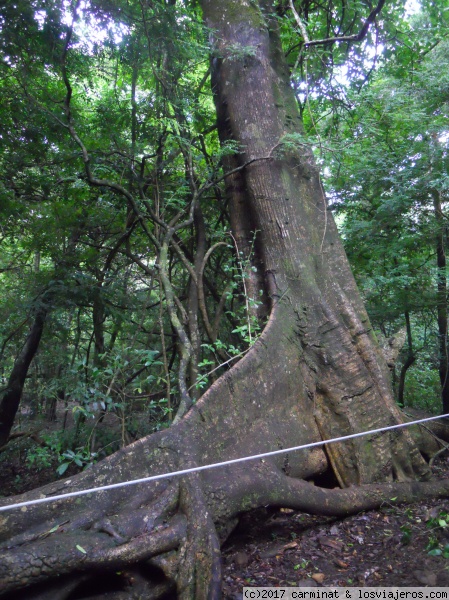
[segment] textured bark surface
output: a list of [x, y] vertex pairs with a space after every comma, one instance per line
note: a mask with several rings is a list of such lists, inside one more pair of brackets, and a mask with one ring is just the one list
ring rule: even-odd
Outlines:
[[[276, 23], [270, 19], [271, 2], [222, 1], [202, 0], [206, 24], [215, 32], [214, 83], [222, 138], [232, 138], [241, 144], [240, 165], [253, 161], [241, 171], [240, 189], [245, 191], [248, 220], [259, 230], [258, 263], [263, 271], [271, 305], [270, 318], [260, 338], [241, 361], [217, 381], [177, 425], [133, 444], [76, 477], [27, 494], [26, 498], [39, 497], [270, 451], [402, 422], [390, 390], [388, 369], [374, 338], [331, 216], [326, 211], [326, 203], [311, 151], [304, 145], [284, 146], [283, 135], [300, 131], [301, 125], [280, 47]], [[412, 501], [430, 495], [447, 496], [449, 483], [426, 481], [430, 472], [411, 433], [403, 429], [322, 448], [291, 453], [178, 478], [0, 514], [1, 549], [0, 568], [1, 590], [27, 598], [68, 598], [78, 586], [78, 596], [94, 597], [90, 581], [117, 578], [117, 598], [157, 598], [176, 586], [179, 599], [220, 598], [220, 542], [228, 535], [240, 513], [264, 505], [291, 507], [312, 513], [343, 516], [390, 502]], [[324, 489], [306, 481], [318, 478], [340, 484], [342, 489]]]
[[[303, 143], [294, 148], [281, 142], [285, 135], [301, 132], [301, 123], [281, 49], [271, 3], [227, 2], [218, 6], [212, 2], [203, 2], [206, 23], [216, 33], [215, 68], [214, 84], [220, 122], [226, 124], [226, 134], [241, 144], [240, 162], [254, 161], [244, 171], [250, 213], [260, 233], [263, 268], [269, 282], [271, 298], [279, 313], [275, 345], [283, 345], [285, 378], [291, 373], [296, 382], [299, 368], [302, 376], [302, 411], [313, 416], [314, 423], [323, 437], [377, 427], [400, 418], [391, 394], [386, 366], [375, 345], [367, 316], [361, 302], [331, 215], [327, 213], [326, 202], [311, 150]], [[383, 436], [368, 443], [364, 441], [329, 450], [328, 455], [340, 483], [345, 485], [403, 477], [415, 473], [422, 477], [426, 469], [406, 432], [390, 439]], [[393, 457], [407, 454], [411, 459], [404, 464]], [[291, 330], [295, 321], [297, 337]]]

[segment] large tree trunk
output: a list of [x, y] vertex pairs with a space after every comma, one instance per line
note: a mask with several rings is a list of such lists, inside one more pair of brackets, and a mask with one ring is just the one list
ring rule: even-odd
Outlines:
[[[259, 255], [271, 301], [271, 314], [261, 337], [235, 367], [215, 382], [178, 425], [137, 442], [76, 477], [24, 495], [28, 499], [235, 458], [402, 422], [390, 390], [388, 369], [377, 346], [326, 203], [312, 153], [305, 145], [284, 147], [281, 142], [284, 134], [300, 131], [301, 126], [269, 1], [254, 2], [202, 0], [206, 23], [217, 33], [214, 66], [215, 95], [222, 124], [242, 146], [241, 164], [254, 161], [242, 170], [247, 197], [247, 209], [260, 234]], [[240, 513], [262, 505], [288, 506], [313, 513], [345, 515], [380, 505], [385, 499], [396, 502], [449, 493], [449, 482], [418, 482], [429, 477], [429, 470], [409, 432], [403, 429], [326, 447], [205, 471], [199, 474], [105, 492], [90, 496], [0, 513], [3, 554], [0, 558], [0, 581], [5, 592], [23, 589], [26, 597], [65, 598], [89, 576], [99, 582], [120, 570], [116, 586], [127, 584], [126, 597], [156, 598], [176, 584], [179, 599], [220, 598], [220, 541], [225, 538]], [[322, 489], [305, 481], [320, 475], [338, 481], [343, 489]], [[90, 586], [84, 583], [87, 597], [94, 597]], [[160, 569], [167, 578], [161, 582]]]
[[[260, 7], [230, 1], [225, 3], [203, 2], [206, 22], [216, 33], [215, 90], [221, 120], [242, 147], [241, 163], [253, 161], [244, 171], [248, 198], [248, 208], [260, 233], [263, 263], [273, 304], [272, 321], [275, 331], [273, 345], [283, 347], [284, 378], [297, 382], [298, 370], [302, 375], [302, 389], [294, 392], [302, 397], [302, 411], [324, 437], [332, 437], [334, 432], [348, 432], [375, 427], [401, 418], [392, 398], [387, 369], [379, 352], [332, 218], [328, 212], [318, 172], [311, 150], [301, 142], [297, 147], [281, 143], [285, 135], [301, 132], [301, 123], [280, 44], [271, 2], [260, 2]], [[346, 485], [390, 478], [401, 478], [404, 472], [423, 474], [425, 468], [408, 435], [404, 433], [388, 442], [384, 438], [329, 450], [328, 455], [339, 481]], [[398, 464], [391, 456], [410, 456], [409, 464]]]

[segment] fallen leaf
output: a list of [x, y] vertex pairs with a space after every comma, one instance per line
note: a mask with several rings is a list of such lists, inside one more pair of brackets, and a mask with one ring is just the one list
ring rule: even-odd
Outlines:
[[427, 521], [431, 519], [437, 519], [441, 510], [439, 507], [434, 507], [427, 511], [427, 512], [425, 516], [425, 521]]
[[317, 582], [317, 583], [322, 584], [325, 578], [325, 574], [321, 573], [316, 573], [312, 575], [312, 579]]
[[284, 547], [283, 546], [284, 550], [291, 549], [298, 547], [298, 543], [294, 541], [293, 542], [287, 543]]
[[281, 546], [277, 545], [270, 548], [268, 548], [264, 551], [260, 553], [260, 558], [265, 559], [274, 557], [277, 555], [282, 554], [284, 550], [284, 546]]
[[337, 564], [335, 565], [341, 568], [346, 568], [350, 565], [349, 564], [343, 561], [338, 559], [334, 559], [334, 563]]
[[376, 572], [379, 568], [380, 567], [375, 566], [370, 569], [366, 570], [364, 574], [364, 578], [365, 580]]
[[330, 528], [330, 534], [333, 535], [337, 535], [341, 532], [340, 531], [338, 527], [339, 526], [334, 525]]
[[324, 537], [320, 539], [320, 543], [322, 546], [326, 546], [339, 551], [342, 550], [343, 546], [344, 546], [343, 542], [332, 540]]
[[249, 556], [244, 552], [238, 552], [234, 557], [234, 561], [235, 565], [241, 568], [243, 568], [247, 566], [249, 562]]

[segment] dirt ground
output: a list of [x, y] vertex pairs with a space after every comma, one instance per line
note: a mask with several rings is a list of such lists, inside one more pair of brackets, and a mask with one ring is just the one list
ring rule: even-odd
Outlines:
[[[336, 519], [316, 517], [288, 509], [273, 510], [265, 509], [243, 516], [239, 525], [223, 549], [224, 567], [224, 599], [235, 600], [242, 598], [242, 586], [304, 586], [378, 587], [404, 586], [409, 587], [428, 586], [449, 587], [449, 498], [445, 500], [427, 501], [412, 505], [393, 506], [386, 504], [381, 509], [360, 514], [344, 519]], [[449, 476], [449, 461], [441, 458], [433, 467], [436, 477]]]
[[[238, 526], [223, 548], [224, 599], [229, 600], [240, 600], [244, 586], [367, 586], [371, 587], [390, 586], [428, 586], [449, 587], [449, 498], [444, 500], [427, 501], [412, 505], [393, 506], [387, 503], [379, 509], [344, 519], [321, 518], [288, 509], [262, 509], [242, 516]], [[14, 450], [0, 457], [0, 496], [7, 496], [22, 492], [56, 479], [57, 463], [39, 470], [27, 464], [22, 451]], [[449, 477], [449, 459], [441, 456], [433, 467], [436, 477]], [[71, 467], [67, 474], [77, 471]]]

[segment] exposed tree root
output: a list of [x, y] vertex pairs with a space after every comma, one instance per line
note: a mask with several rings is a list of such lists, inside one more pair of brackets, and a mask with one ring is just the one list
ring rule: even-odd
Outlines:
[[[52, 598], [65, 599], [90, 574], [129, 569], [129, 565], [137, 565], [129, 570], [130, 599], [137, 590], [148, 598], [157, 598], [176, 584], [179, 599], [218, 599], [221, 595], [220, 545], [215, 524], [224, 517], [228, 520], [238, 513], [267, 504], [292, 508], [314, 514], [342, 517], [388, 504], [416, 501], [429, 497], [446, 497], [449, 493], [449, 480], [418, 482], [414, 481], [371, 484], [341, 489], [326, 489], [287, 475], [270, 461], [259, 461], [249, 469], [240, 465], [234, 467], [234, 476], [239, 483], [230, 490], [229, 503], [233, 511], [224, 510], [222, 501], [206, 500], [204, 482], [198, 474], [185, 477], [177, 484], [169, 484], [150, 505], [134, 510], [132, 516], [122, 512], [91, 523], [88, 528], [51, 528], [51, 523], [47, 521], [47, 535], [37, 535], [25, 541], [22, 537], [3, 545], [0, 566], [1, 597], [9, 591], [27, 589], [27, 598], [45, 598], [35, 585], [47, 580], [54, 581], [61, 577], [75, 573], [80, 579], [61, 579], [59, 590], [51, 582]], [[156, 566], [167, 578], [163, 581], [153, 583], [145, 568], [150, 570]]]
[[[449, 442], [449, 424], [445, 418], [445, 420], [431, 421], [424, 424], [409, 427], [410, 432], [423, 456], [429, 461], [429, 466], [432, 467], [434, 461], [438, 456], [449, 448], [447, 442]], [[433, 416], [425, 411], [407, 407], [403, 412], [404, 421], [412, 421]]]
[[[417, 481], [376, 484], [370, 484], [342, 489], [338, 488], [332, 489], [321, 488], [307, 482], [281, 475], [278, 480], [276, 496], [280, 493], [283, 500], [282, 505], [311, 514], [316, 514], [326, 516], [344, 517], [361, 512], [378, 508], [385, 503], [390, 504], [410, 503], [432, 497], [443, 498], [449, 496], [449, 479], [434, 481], [417, 482]], [[273, 493], [271, 486], [267, 491], [266, 503], [280, 505], [269, 501]]]
[[[33, 600], [67, 600], [72, 594], [76, 590], [84, 583], [88, 582], [90, 580], [90, 576], [86, 574], [79, 574], [77, 575], [66, 578], [62, 577], [61, 580], [54, 582], [47, 582], [45, 586], [41, 586], [41, 592], [37, 586], [37, 591], [33, 596]], [[17, 600], [26, 600], [27, 591], [23, 594], [15, 592], [14, 596], [8, 596]]]
[[7, 441], [4, 445], [0, 446], [0, 454], [7, 449], [12, 441], [20, 438], [27, 437], [31, 439], [38, 445], [42, 447], [46, 447], [46, 442], [39, 437], [39, 431], [23, 431], [21, 432], [15, 432], [9, 435], [9, 437]]
[[179, 560], [180, 568], [177, 582], [178, 596], [181, 600], [187, 600], [194, 598], [201, 600], [215, 600], [221, 598], [221, 574], [220, 545], [213, 521], [206, 503], [198, 475], [192, 475], [183, 482], [180, 500], [180, 508], [188, 519], [187, 533], [184, 543], [181, 548]]
[[[0, 569], [0, 579], [3, 593], [18, 588], [17, 584], [32, 585], [51, 578], [74, 572], [87, 572], [96, 569], [106, 569], [111, 570], [123, 568], [127, 565], [141, 562], [154, 556], [171, 550], [179, 546], [185, 535], [186, 526], [185, 519], [177, 514], [167, 526], [155, 532], [141, 535], [123, 544], [118, 545], [107, 535], [82, 531], [63, 535], [55, 535], [48, 539], [18, 548], [3, 554]], [[20, 572], [20, 580], [16, 579]]]
[[[112, 581], [119, 569], [117, 598], [129, 597], [155, 598], [175, 587], [180, 600], [219, 599], [221, 592], [220, 544], [240, 513], [265, 505], [290, 507], [310, 513], [342, 517], [387, 503], [408, 502], [431, 496], [446, 496], [449, 492], [449, 481], [415, 481], [428, 477], [429, 470], [410, 434], [400, 430], [311, 451], [307, 450], [201, 472], [180, 478], [133, 486], [0, 514], [0, 588], [3, 594], [23, 590], [28, 600], [38, 598], [46, 581], [55, 599], [71, 593], [73, 589], [90, 597], [89, 582], [78, 583], [77, 579], [107, 573]], [[52, 484], [15, 499], [21, 501], [162, 473], [316, 441], [328, 437], [392, 424], [402, 420], [389, 395], [371, 381], [382, 376], [372, 365], [376, 359], [356, 317], [347, 316], [354, 333], [344, 329], [329, 312], [316, 312], [311, 318], [292, 310], [298, 333], [291, 334], [292, 304], [277, 304], [261, 337], [241, 362], [215, 383], [179, 425], [138, 441], [76, 477]], [[305, 481], [337, 469], [351, 474], [349, 480], [366, 480], [367, 484], [330, 490]], [[333, 358], [326, 350], [335, 347]], [[315, 345], [319, 333], [323, 342]]]

